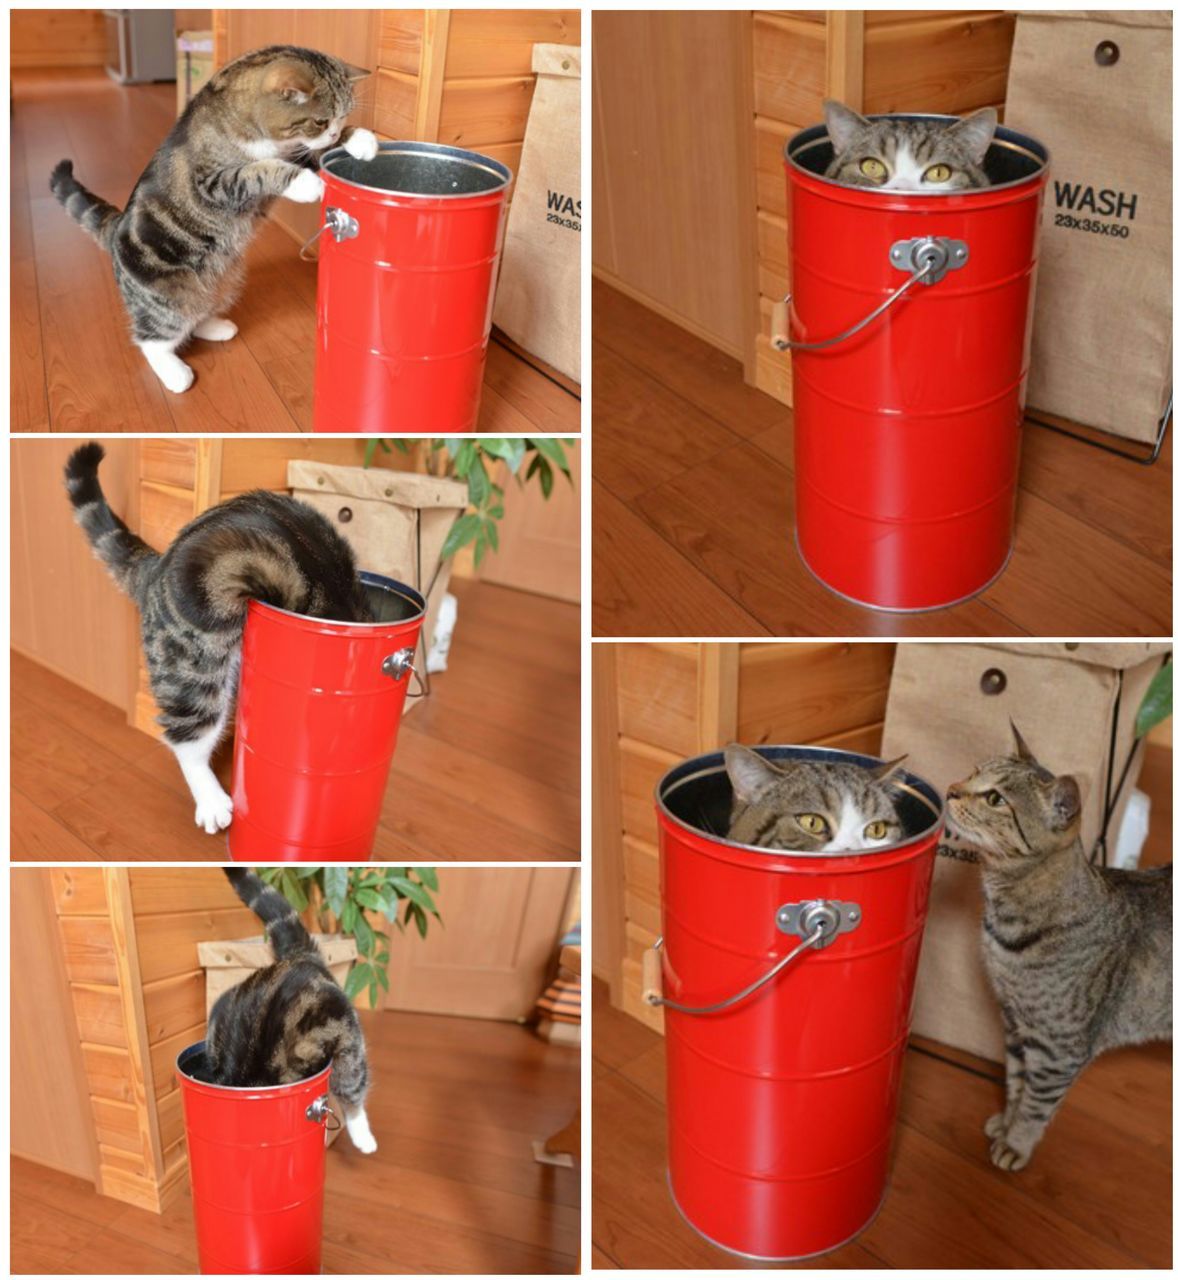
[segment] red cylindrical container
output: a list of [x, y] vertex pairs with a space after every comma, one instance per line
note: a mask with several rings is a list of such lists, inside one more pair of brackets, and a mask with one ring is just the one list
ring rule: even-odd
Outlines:
[[[1047, 151], [1033, 139], [999, 126], [986, 163], [992, 186], [975, 190], [912, 194], [843, 185], [821, 176], [832, 150], [823, 125], [796, 134], [786, 148], [792, 309], [790, 315], [795, 443], [796, 539], [803, 562], [824, 585], [857, 603], [899, 612], [949, 606], [980, 592], [1002, 572], [1011, 550], [1040, 215], [1047, 174]], [[905, 294], [854, 334], [828, 346], [905, 287]], [[930, 268], [913, 284], [918, 268]]]
[[314, 1076], [292, 1084], [258, 1088], [225, 1087], [205, 1081], [204, 1041], [186, 1048], [177, 1059], [176, 1070], [182, 1101], [200, 1268], [202, 1274], [314, 1274], [320, 1271], [325, 1164], [325, 1133], [330, 1064]]
[[318, 268], [318, 322], [313, 418], [314, 430], [322, 432], [462, 432], [476, 429], [492, 311], [493, 294], [506, 220], [506, 195], [512, 171], [494, 159], [457, 148], [422, 142], [383, 142], [375, 159], [360, 162], [339, 147], [325, 155], [319, 169], [325, 185]]
[[332, 862], [368, 859], [371, 851], [425, 610], [420, 593], [390, 579], [366, 572], [360, 574], [378, 620], [374, 623], [342, 623], [301, 616], [251, 600], [242, 644], [233, 775], [233, 820], [228, 832], [228, 852], [233, 860], [249, 862], [301, 861]]
[[[918, 777], [904, 775], [898, 806], [907, 837], [870, 853], [806, 855], [739, 845], [710, 833], [727, 829], [732, 794], [720, 752], [686, 761], [669, 772], [657, 787], [663, 929], [662, 990], [665, 999], [697, 1009], [729, 1002], [714, 1012], [665, 1011], [670, 1188], [681, 1213], [696, 1230], [723, 1249], [761, 1260], [797, 1259], [831, 1250], [865, 1228], [882, 1203], [942, 807], [938, 794]], [[877, 765], [878, 760], [823, 748], [758, 747], [768, 759], [800, 758]], [[819, 944], [805, 946], [772, 978], [743, 998], [733, 1000], [813, 935]]]

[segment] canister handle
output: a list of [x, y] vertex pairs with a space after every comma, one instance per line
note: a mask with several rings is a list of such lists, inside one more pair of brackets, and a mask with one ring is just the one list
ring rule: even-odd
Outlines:
[[327, 1131], [334, 1131], [343, 1127], [340, 1119], [331, 1108], [328, 1094], [323, 1094], [311, 1102], [306, 1109], [305, 1115], [307, 1120], [313, 1123], [324, 1125]]
[[739, 992], [721, 1001], [705, 1006], [686, 1005], [665, 997], [662, 990], [662, 961], [660, 953], [665, 946], [662, 937], [643, 956], [643, 1001], [653, 1007], [662, 1006], [680, 1012], [695, 1015], [716, 1013], [736, 1005], [766, 985], [809, 948], [821, 949], [830, 944], [839, 934], [856, 929], [862, 918], [862, 911], [858, 904], [818, 899], [800, 903], [785, 904], [777, 911], [776, 924], [781, 933], [801, 935], [802, 941], [777, 962], [771, 969]]
[[410, 673], [416, 680], [418, 687], [416, 692], [409, 690], [407, 696], [413, 698], [424, 696], [428, 691], [426, 685], [414, 663], [415, 649], [407, 646], [386, 657], [382, 662], [381, 669], [384, 674], [398, 682]]
[[304, 242], [299, 251], [299, 258], [304, 261], [313, 260], [307, 252], [325, 230], [330, 230], [337, 244], [346, 239], [355, 238], [359, 233], [359, 224], [357, 220], [339, 208], [328, 206], [325, 211], [324, 222], [312, 236]]
[[772, 305], [770, 344], [779, 351], [818, 351], [838, 344], [854, 336], [886, 312], [917, 283], [935, 285], [948, 271], [959, 269], [968, 261], [969, 253], [966, 242], [939, 237], [925, 236], [894, 242], [889, 251], [889, 260], [895, 268], [912, 272], [909, 279], [866, 317], [839, 335], [813, 343], [791, 341], [788, 332], [788, 310], [793, 294]]

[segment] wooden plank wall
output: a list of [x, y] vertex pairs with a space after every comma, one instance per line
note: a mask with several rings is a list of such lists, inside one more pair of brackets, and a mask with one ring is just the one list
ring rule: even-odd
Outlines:
[[64, 869], [50, 872], [62, 951], [71, 994], [98, 1152], [97, 1188], [103, 1194], [160, 1212], [184, 1185], [186, 1166], [180, 1100], [172, 1068], [181, 1048], [204, 1037], [204, 976], [197, 961], [197, 942], [254, 936], [260, 931], [255, 917], [239, 903], [218, 869]]
[[[641, 958], [659, 934], [658, 836], [652, 796], [660, 775], [683, 758], [723, 746], [726, 742], [822, 744], [873, 753], [878, 750], [894, 651], [892, 644], [807, 643], [789, 644], [623, 644], [612, 647], [616, 664], [615, 706], [604, 710], [616, 712], [617, 829], [612, 836], [614, 847], [604, 864], [622, 867], [623, 954], [606, 961], [605, 974], [625, 1011], [660, 1030], [662, 1014], [641, 1003]], [[611, 887], [602, 884], [597, 902], [609, 902]]]
[[789, 357], [769, 346], [771, 304], [789, 292], [786, 192], [782, 158], [784, 145], [793, 132], [822, 120], [822, 100], [829, 92], [868, 114], [901, 111], [958, 114], [989, 105], [1003, 108], [1016, 15], [1006, 11], [813, 11], [755, 11], [753, 26], [753, 74], [759, 310], [759, 322], [752, 349], [745, 351], [746, 379], [783, 402], [791, 404]]
[[15, 68], [103, 67], [105, 60], [105, 24], [102, 10], [64, 9], [10, 9], [10, 67]]

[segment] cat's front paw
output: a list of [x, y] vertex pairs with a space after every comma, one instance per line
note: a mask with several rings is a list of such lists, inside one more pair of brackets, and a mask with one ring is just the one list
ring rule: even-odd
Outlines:
[[990, 1151], [991, 1162], [999, 1169], [1012, 1172], [1021, 1170], [1029, 1163], [1030, 1153], [1022, 1154], [1009, 1145], [1004, 1137], [998, 1137], [992, 1141]]
[[377, 1143], [373, 1135], [369, 1132], [367, 1135], [360, 1137], [353, 1137], [353, 1141], [356, 1148], [363, 1154], [371, 1154], [376, 1152], [377, 1148]]
[[210, 795], [198, 801], [195, 812], [195, 823], [211, 836], [231, 825], [233, 814], [233, 801], [223, 790], [218, 796]]
[[987, 1138], [994, 1139], [1004, 1137], [1006, 1132], [1006, 1120], [1005, 1111], [994, 1114], [985, 1122], [984, 1133]]
[[284, 197], [293, 201], [303, 203], [316, 203], [321, 200], [324, 192], [324, 182], [318, 173], [310, 169], [302, 168], [281, 193]]
[[359, 160], [369, 161], [375, 158], [379, 150], [379, 145], [375, 134], [366, 129], [356, 127], [343, 145], [348, 154]]

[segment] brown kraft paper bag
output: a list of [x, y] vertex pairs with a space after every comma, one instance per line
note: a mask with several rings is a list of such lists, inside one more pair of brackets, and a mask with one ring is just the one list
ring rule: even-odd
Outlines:
[[1167, 11], [1037, 11], [1018, 14], [1005, 109], [1005, 124], [1044, 143], [1051, 157], [1044, 209], [1027, 398], [1028, 407], [1140, 442], [1153, 442], [1171, 393], [1172, 311], [1171, 221], [1172, 217], [1172, 14]]

